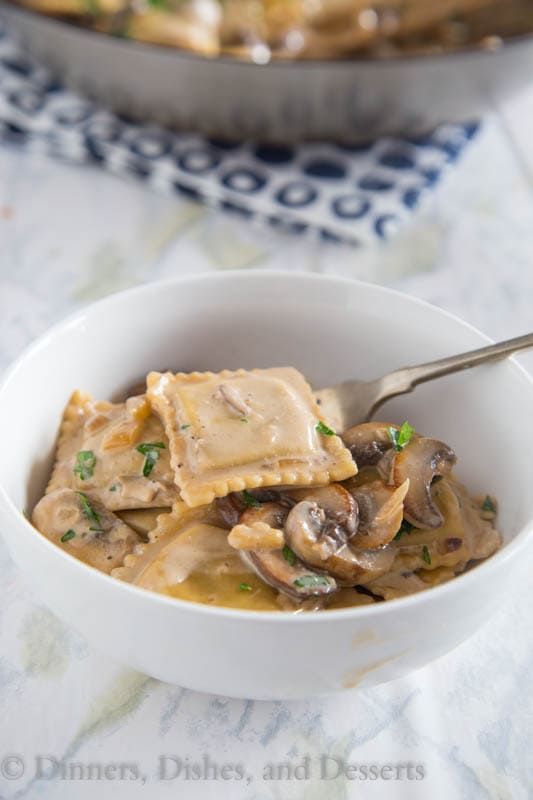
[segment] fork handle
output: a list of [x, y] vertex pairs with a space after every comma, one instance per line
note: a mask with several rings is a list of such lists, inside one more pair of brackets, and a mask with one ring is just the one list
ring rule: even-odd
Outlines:
[[502, 342], [465, 353], [412, 367], [403, 368], [387, 375], [385, 380], [386, 384], [385, 392], [388, 396], [388, 389], [392, 391], [390, 395], [411, 391], [414, 387], [421, 383], [480, 365], [497, 361], [518, 352], [533, 348], [533, 333]]

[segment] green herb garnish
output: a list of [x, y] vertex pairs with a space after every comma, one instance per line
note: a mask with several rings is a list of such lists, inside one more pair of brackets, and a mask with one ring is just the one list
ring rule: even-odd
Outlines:
[[118, 491], [117, 490], [117, 486], [116, 485], [112, 485], [109, 489], [109, 491], [114, 492]]
[[288, 545], [285, 545], [282, 550], [282, 555], [285, 560], [293, 567], [297, 559], [296, 555]]
[[240, 421], [244, 423], [248, 423], [249, 422], [248, 418], [244, 417], [239, 419], [241, 420]]
[[81, 480], [85, 480], [92, 477], [94, 472], [94, 468], [96, 463], [96, 457], [93, 451], [89, 450], [82, 450], [77, 453], [77, 463], [73, 470], [73, 471], [79, 475]]
[[252, 586], [249, 584], [245, 582], [244, 582], [240, 584], [239, 589], [241, 591], [252, 591]]
[[151, 473], [160, 456], [161, 449], [166, 449], [166, 445], [162, 442], [157, 442], [153, 443], [143, 443], [137, 446], [136, 450], [146, 457], [143, 465], [143, 476], [148, 477]]
[[494, 502], [491, 497], [487, 495], [484, 500], [481, 506], [482, 511], [496, 514], [496, 508]]
[[86, 12], [92, 15], [98, 15], [101, 10], [97, 1], [98, 0], [83, 0], [83, 4]]
[[404, 519], [398, 532], [392, 541], [396, 541], [402, 538], [402, 534], [410, 534], [414, 528], [414, 526]]
[[61, 542], [65, 543], [69, 541], [75, 537], [76, 533], [73, 529], [69, 529], [60, 539]]
[[316, 425], [315, 428], [318, 433], [329, 436], [333, 436], [337, 433], [320, 420]]
[[242, 498], [245, 504], [249, 508], [261, 508], [262, 506], [261, 502], [256, 499], [247, 489], [242, 492]]
[[192, 426], [189, 424], [183, 424], [181, 425], [180, 426], [180, 430], [185, 430]]
[[104, 530], [101, 526], [101, 517], [94, 509], [86, 495], [81, 492], [77, 492], [81, 499], [82, 509], [82, 513], [88, 520], [94, 524], [94, 527], [88, 528], [92, 531], [101, 532]]
[[428, 564], [429, 565], [431, 565], [431, 557], [428, 549], [426, 545], [424, 545], [423, 548], [422, 553], [424, 562]]
[[325, 576], [321, 575], [316, 575], [311, 574], [307, 575], [304, 575], [298, 578], [293, 581], [293, 585], [300, 588], [310, 588], [318, 586], [325, 586], [330, 585], [330, 579]]
[[410, 442], [415, 432], [415, 430], [406, 420], [398, 430], [392, 426], [388, 427], [388, 432], [394, 448], [397, 452], [401, 452]]

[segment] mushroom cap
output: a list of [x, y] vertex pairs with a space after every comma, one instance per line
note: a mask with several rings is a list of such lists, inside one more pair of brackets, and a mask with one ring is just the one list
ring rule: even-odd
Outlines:
[[445, 476], [449, 476], [456, 461], [456, 455], [450, 447], [441, 441], [424, 437], [412, 438], [410, 443], [400, 452], [396, 454], [391, 466], [391, 479], [395, 487], [400, 487], [405, 481], [409, 479], [409, 488], [404, 501], [404, 518], [416, 528], [425, 529], [432, 529], [440, 527], [444, 521], [444, 517], [434, 501], [431, 492], [432, 483], [437, 479]]
[[[239, 552], [244, 563], [251, 567], [264, 582], [286, 595], [297, 600], [303, 600], [329, 595], [337, 590], [337, 584], [333, 578], [319, 573], [311, 569], [296, 558], [295, 554], [280, 547], [279, 543], [274, 547], [255, 549], [242, 548]], [[250, 534], [256, 532], [259, 536], [269, 534], [269, 544], [273, 534], [278, 533], [283, 537], [283, 530], [287, 515], [294, 501], [276, 492], [275, 496], [279, 502], [264, 502], [257, 508], [248, 508], [239, 516], [239, 524], [232, 529], [230, 536], [235, 535], [238, 543], [239, 536], [243, 532]], [[273, 497], [271, 492], [264, 497]]]
[[240, 493], [235, 492], [221, 498], [216, 498], [215, 503], [219, 514], [223, 522], [228, 528], [232, 528], [238, 524], [241, 514], [245, 511], [246, 506]]
[[274, 529], [283, 529], [288, 510], [285, 506], [280, 503], [274, 502], [266, 502], [261, 504], [259, 508], [247, 508], [241, 515], [239, 519], [239, 523], [250, 527], [257, 523], [263, 523]]
[[337, 591], [337, 583], [333, 577], [313, 570], [297, 559], [287, 560], [282, 549], [272, 550], [241, 551], [241, 557], [246, 564], [251, 567], [262, 580], [282, 593], [297, 600], [304, 600], [315, 597], [325, 597]]
[[398, 426], [382, 422], [371, 422], [361, 424], [351, 428], [342, 434], [343, 442], [350, 451], [359, 469], [370, 466], [376, 466], [386, 451], [390, 450], [393, 445], [389, 432], [390, 428], [399, 430]]
[[351, 494], [339, 482], [322, 487], [312, 488], [301, 491], [299, 500], [316, 503], [323, 511], [327, 518], [327, 526], [329, 535], [335, 535], [333, 529], [337, 529], [344, 536], [348, 539], [356, 533], [359, 520], [358, 508]]
[[[215, 500], [216, 506], [222, 520], [230, 529], [236, 526], [239, 522], [243, 522], [243, 516], [257, 510], [254, 508], [249, 508], [241, 492], [233, 492], [226, 496]], [[287, 513], [295, 501], [287, 494], [282, 493], [274, 489], [264, 488], [259, 488], [248, 492], [257, 502], [262, 504], [263, 508], [269, 504], [277, 504], [287, 509]], [[244, 524], [251, 524], [251, 520], [247, 523], [245, 517]], [[261, 521], [268, 522], [266, 520], [261, 517]]]
[[308, 493], [308, 497], [317, 499], [307, 499], [300, 502], [289, 512], [285, 525], [285, 537], [290, 547], [303, 562], [333, 576], [344, 585], [352, 585], [376, 578], [390, 567], [394, 555], [385, 551], [357, 550], [351, 546], [351, 540], [357, 531], [358, 518], [357, 506], [352, 496], [338, 484]]
[[382, 547], [391, 542], [398, 532], [402, 524], [404, 513], [404, 500], [409, 488], [409, 479], [397, 488], [388, 485], [381, 479], [357, 486], [350, 490], [359, 508], [359, 526], [357, 532], [350, 542], [351, 547], [366, 549], [374, 549]]
[[104, 507], [89, 491], [84, 493], [68, 489], [59, 489], [44, 496], [36, 505], [32, 515], [32, 522], [39, 531], [57, 545], [82, 561], [106, 573], [121, 565], [126, 557], [141, 540], [140, 536], [116, 515]]

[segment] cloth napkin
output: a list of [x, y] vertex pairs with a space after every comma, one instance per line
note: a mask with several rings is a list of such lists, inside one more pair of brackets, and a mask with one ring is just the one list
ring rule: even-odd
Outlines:
[[309, 232], [324, 238], [362, 246], [388, 237], [408, 220], [425, 195], [433, 191], [450, 165], [454, 164], [478, 130], [479, 123], [443, 124], [427, 135], [404, 137], [386, 137], [361, 145], [349, 146], [325, 142], [299, 144], [295, 146], [273, 146], [257, 142], [230, 142], [166, 130], [147, 122], [136, 123], [95, 104], [63, 86], [49, 71], [29, 57], [19, 45], [15, 35], [0, 19], [0, 141], [12, 142], [75, 163], [89, 163], [122, 176], [131, 176], [149, 186], [212, 205], [241, 216], [298, 233]]

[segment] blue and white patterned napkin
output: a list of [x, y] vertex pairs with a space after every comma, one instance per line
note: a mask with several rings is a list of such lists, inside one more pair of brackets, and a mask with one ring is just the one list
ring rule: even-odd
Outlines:
[[478, 129], [478, 123], [443, 124], [432, 133], [420, 137], [384, 138], [355, 147], [326, 143], [309, 143], [284, 147], [245, 142], [223, 142], [188, 133], [173, 133], [148, 123], [134, 123], [93, 104], [59, 84], [48, 71], [26, 56], [0, 19], [0, 141], [14, 142], [77, 163], [91, 163], [120, 175], [134, 176], [148, 185], [204, 202], [251, 219], [255, 217], [273, 226], [297, 232], [313, 232], [324, 238], [359, 245], [386, 238], [408, 219], [425, 193], [432, 191], [448, 167], [455, 162]]

